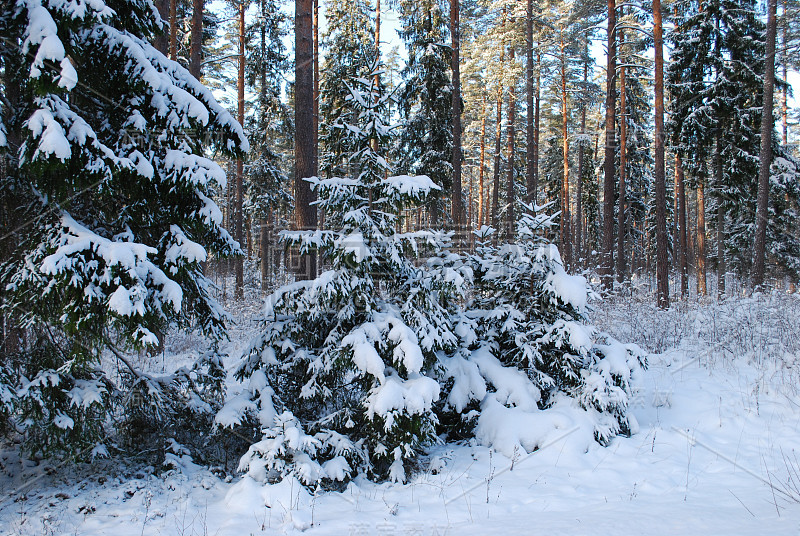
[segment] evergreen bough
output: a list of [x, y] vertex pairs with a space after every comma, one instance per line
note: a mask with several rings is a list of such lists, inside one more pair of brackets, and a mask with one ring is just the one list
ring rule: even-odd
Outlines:
[[[202, 359], [196, 368], [158, 379], [138, 371], [125, 356], [126, 351], [156, 347], [168, 326], [196, 326], [214, 341], [224, 336], [226, 314], [212, 297], [210, 285], [200, 266], [211, 254], [225, 257], [240, 250], [221, 225], [222, 214], [211, 198], [216, 187], [225, 185], [225, 172], [205, 153], [210, 147], [230, 155], [242, 155], [249, 147], [241, 128], [188, 71], [156, 50], [148, 41], [165, 28], [150, 0], [117, 0], [82, 2], [29, 0], [0, 12], [0, 59], [4, 73], [0, 114], [0, 197], [2, 201], [0, 304], [15, 340], [2, 346], [3, 365], [13, 381], [0, 386], [6, 416], [25, 434], [27, 448], [33, 452], [99, 453], [105, 449], [96, 445], [105, 435], [104, 425], [114, 402], [129, 410], [138, 409], [157, 412], [187, 397], [192, 408], [208, 412], [211, 408], [191, 395], [208, 392], [203, 386], [208, 379], [219, 388], [221, 364], [218, 358]], [[98, 365], [103, 352], [110, 349], [125, 374], [119, 385]], [[127, 396], [139, 392], [147, 398]]]

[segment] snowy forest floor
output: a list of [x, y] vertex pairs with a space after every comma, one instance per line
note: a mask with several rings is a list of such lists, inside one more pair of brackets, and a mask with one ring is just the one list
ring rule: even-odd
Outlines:
[[[564, 418], [541, 449], [529, 455], [520, 452], [509, 458], [485, 447], [470, 445], [433, 447], [422, 471], [405, 485], [356, 481], [342, 493], [307, 494], [294, 480], [264, 487], [244, 477], [222, 479], [187, 458], [178, 459], [177, 468], [158, 475], [149, 467], [125, 467], [116, 459], [75, 466], [21, 459], [11, 444], [0, 451], [0, 534], [231, 535], [305, 533], [313, 535], [580, 534], [720, 534], [778, 534], [800, 536], [800, 360], [800, 297], [777, 294], [723, 301], [678, 302], [668, 311], [659, 311], [643, 296], [612, 297], [597, 305], [590, 321], [624, 342], [636, 342], [652, 353], [631, 405], [640, 430], [630, 437], [618, 437], [606, 448], [593, 442], [585, 424]], [[256, 328], [257, 299], [245, 304], [227, 304], [237, 315], [230, 349], [233, 360]], [[192, 347], [191, 338], [171, 338], [178, 356]]]

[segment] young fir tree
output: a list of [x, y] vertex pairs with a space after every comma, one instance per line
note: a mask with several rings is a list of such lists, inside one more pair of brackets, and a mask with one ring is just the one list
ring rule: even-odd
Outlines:
[[353, 109], [350, 93], [343, 82], [367, 76], [377, 57], [374, 35], [375, 24], [371, 4], [368, 0], [337, 0], [328, 4], [326, 12], [327, 29], [322, 41], [326, 50], [325, 61], [320, 73], [320, 140], [321, 146], [320, 169], [327, 177], [348, 175], [350, 171], [347, 167], [350, 157], [355, 151], [351, 144], [354, 140], [347, 131], [347, 119], [343, 118]]
[[220, 424], [234, 426], [253, 416], [265, 428], [263, 440], [251, 446], [239, 465], [259, 481], [292, 474], [308, 486], [331, 485], [359, 474], [402, 482], [421, 448], [435, 440], [437, 419], [432, 409], [440, 394], [435, 352], [453, 347], [456, 341], [446, 308], [458, 299], [463, 276], [445, 267], [420, 270], [412, 260], [424, 246], [440, 247], [442, 237], [430, 232], [398, 233], [398, 216], [404, 207], [420, 203], [437, 187], [427, 176], [390, 176], [384, 153], [390, 133], [385, 114], [391, 98], [376, 84], [377, 62], [365, 77], [350, 81], [347, 105], [353, 112], [344, 130], [354, 151], [346, 166], [353, 171], [352, 177], [310, 180], [319, 197], [318, 205], [327, 211], [329, 231], [285, 232], [285, 239], [303, 249], [316, 249], [331, 268], [315, 279], [283, 286], [268, 298], [263, 331], [252, 343], [236, 373], [240, 379], [249, 379], [249, 387], [217, 416]]
[[[148, 42], [162, 25], [150, 0], [121, 0], [108, 5], [100, 1], [80, 6], [56, 0], [27, 2], [0, 14], [0, 31], [6, 40], [20, 45], [0, 48], [3, 73], [0, 142], [3, 210], [0, 279], [3, 312], [26, 337], [14, 348], [4, 346], [3, 365], [13, 373], [13, 416], [25, 433], [29, 449], [36, 451], [68, 450], [78, 454], [105, 439], [103, 425], [112, 399], [144, 411], [177, 402], [188, 381], [190, 406], [209, 408], [194, 395], [198, 371], [183, 370], [162, 379], [139, 372], [124, 355], [124, 351], [158, 345], [157, 335], [172, 325], [195, 326], [215, 340], [224, 335], [225, 314], [213, 298], [200, 264], [209, 256], [237, 253], [238, 246], [221, 227], [221, 213], [210, 198], [216, 186], [225, 184], [225, 172], [204, 155], [210, 139], [215, 148], [232, 155], [249, 150], [242, 129], [188, 71], [153, 48]], [[119, 385], [96, 365], [104, 349], [111, 349], [127, 380]], [[163, 403], [151, 406], [133, 394]]]
[[628, 417], [627, 408], [632, 389], [632, 375], [646, 364], [643, 351], [634, 345], [623, 345], [586, 324], [588, 301], [594, 296], [584, 277], [566, 274], [557, 248], [542, 237], [546, 229], [554, 225], [555, 217], [536, 214], [536, 208], [524, 205], [515, 235], [517, 243], [489, 246], [491, 230], [482, 229], [480, 238], [484, 245], [470, 260], [474, 279], [473, 299], [457, 321], [457, 331], [471, 352], [454, 356], [447, 368], [455, 378], [447, 400], [458, 409], [465, 407], [470, 400], [481, 401], [481, 412], [476, 425], [476, 435], [483, 440], [496, 435], [493, 419], [503, 420], [503, 414], [534, 414], [570, 400], [577, 400], [582, 408], [591, 414], [595, 423], [595, 438], [603, 444], [619, 433], [628, 434], [637, 426]]
[[[424, 173], [440, 186], [445, 197], [450, 194], [452, 178], [452, 86], [450, 80], [450, 50], [446, 40], [447, 23], [439, 0], [424, 0], [420, 2], [409, 0], [401, 0], [399, 4], [403, 28], [400, 32], [401, 37], [405, 40], [408, 58], [403, 74], [405, 86], [400, 95], [400, 110], [403, 121], [396, 150], [398, 165], [412, 173]], [[433, 192], [428, 203], [432, 225], [438, 223], [439, 215], [443, 213], [444, 201], [439, 193]]]

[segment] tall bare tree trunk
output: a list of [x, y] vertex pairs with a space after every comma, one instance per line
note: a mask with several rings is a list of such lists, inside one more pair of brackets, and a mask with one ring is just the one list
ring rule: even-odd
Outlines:
[[[788, 5], [788, 0], [784, 0], [783, 5], [783, 10], [784, 22], [782, 30], [782, 59], [781, 63], [782, 67], [782, 77], [784, 82], [788, 82], [787, 63], [788, 65], [787, 47], [789, 46], [788, 31], [789, 20], [787, 15]], [[781, 102], [782, 132], [782, 145], [788, 146], [788, 106], [787, 102], [788, 92], [788, 84], [783, 86]]]
[[676, 161], [678, 209], [679, 233], [679, 262], [681, 294], [684, 299], [688, 298], [688, 252], [687, 235], [688, 231], [687, 218], [687, 204], [686, 200], [684, 174], [680, 157], [676, 154]]
[[319, 0], [313, 0], [313, 18], [312, 22], [313, 28], [313, 36], [314, 80], [313, 113], [313, 136], [314, 158], [314, 169], [319, 170], [318, 154], [319, 138], [319, 102], [320, 98], [319, 89]]
[[487, 110], [487, 101], [486, 94], [483, 92], [482, 99], [481, 134], [480, 143], [479, 177], [478, 196], [478, 227], [485, 224], [484, 203], [484, 187], [485, 151], [486, 128]]
[[[513, 82], [509, 87], [508, 138], [507, 152], [508, 156], [507, 184], [506, 234], [510, 242], [514, 237], [514, 225], [515, 221], [514, 217], [515, 193], [514, 189], [515, 177], [515, 132], [516, 110], [516, 94]], [[515, 57], [515, 50], [512, 44], [509, 51], [509, 61], [513, 64]]]
[[[576, 203], [575, 247], [574, 255], [576, 263], [581, 261], [583, 257], [583, 230], [584, 224], [582, 196], [583, 185], [582, 187], [585, 162], [584, 161], [586, 117], [586, 103], [581, 103], [581, 122], [580, 127], [581, 141], [578, 147], [578, 168], [577, 172], [578, 178], [577, 182]], [[583, 77], [584, 85], [586, 85], [588, 78], [588, 61], [584, 61], [584, 68]], [[586, 52], [588, 56], [588, 39], [586, 42]]]
[[[295, 176], [294, 180], [295, 200], [295, 226], [299, 229], [307, 230], [317, 228], [317, 212], [314, 204], [315, 196], [306, 179], [317, 175], [316, 162], [316, 148], [314, 144], [314, 108], [313, 35], [312, 20], [313, 0], [295, 0]], [[316, 277], [316, 257], [314, 253], [309, 253], [300, 257], [296, 272], [298, 279], [310, 279]]]
[[540, 120], [540, 103], [541, 73], [541, 54], [538, 50], [538, 42], [537, 45], [537, 63], [534, 102], [534, 139], [533, 166], [533, 199], [535, 204], [538, 195], [539, 161]]
[[[239, 47], [237, 87], [238, 91], [238, 120], [240, 124], [244, 125], [244, 99], [245, 53], [245, 15], [246, 7], [243, 1], [239, 7]], [[244, 242], [243, 229], [243, 160], [239, 157], [236, 162], [236, 175], [234, 217], [235, 238], [241, 246]], [[235, 296], [238, 300], [243, 298], [243, 260], [242, 256], [236, 256], [235, 261]]]
[[260, 225], [260, 238], [259, 242], [260, 250], [261, 286], [262, 293], [266, 293], [268, 287], [269, 277], [269, 271], [271, 264], [269, 259], [270, 241], [269, 231], [266, 219], [261, 218], [259, 223]]
[[[620, 73], [619, 83], [620, 87], [620, 149], [619, 182], [618, 188], [619, 193], [617, 219], [617, 242], [616, 273], [617, 281], [622, 282], [626, 279], [626, 261], [625, 250], [626, 224], [625, 220], [627, 207], [626, 186], [627, 158], [627, 120], [626, 97], [626, 77], [625, 58], [623, 54], [623, 49], [625, 37], [624, 31], [620, 31], [619, 39]], [[624, 9], [620, 15], [624, 15]]]
[[697, 183], [696, 196], [697, 213], [696, 222], [696, 252], [697, 274], [698, 296], [707, 296], [706, 256], [705, 245], [705, 235], [706, 231], [705, 222], [705, 177], [698, 177]]
[[203, 22], [204, 0], [192, 0], [193, 9], [191, 31], [191, 43], [190, 54], [189, 71], [196, 79], [200, 80], [202, 72], [202, 48]]
[[[169, 28], [168, 31], [164, 33], [161, 33], [154, 38], [153, 42], [153, 46], [166, 56], [168, 54], [169, 44]], [[170, 8], [169, 4], [170, 0], [156, 0], [154, 3], [159, 13], [159, 15], [163, 21], [168, 22], [169, 20]]]
[[571, 220], [569, 181], [569, 151], [567, 83], [565, 42], [563, 36], [563, 28], [560, 28], [560, 45], [561, 102], [562, 122], [562, 146], [563, 172], [561, 189], [562, 197], [562, 203], [560, 246], [562, 250], [564, 266], [570, 266], [572, 262], [571, 257], [571, 237], [570, 226]]
[[492, 227], [499, 232], [499, 197], [500, 179], [502, 159], [501, 157], [502, 137], [502, 118], [503, 90], [502, 85], [497, 89], [496, 108], [496, 124], [495, 153], [493, 175], [493, 187], [492, 192], [491, 215]]
[[676, 150], [675, 157], [675, 163], [673, 172], [673, 248], [675, 263], [676, 274], [679, 273], [680, 244], [679, 225], [679, 209], [678, 166], [678, 156]]
[[526, 102], [527, 106], [526, 117], [526, 175], [527, 203], [533, 205], [534, 200], [535, 182], [535, 177], [533, 164], [534, 158], [534, 112], [534, 84], [533, 80], [534, 76], [533, 59], [533, 0], [527, 0], [526, 23]]
[[463, 232], [464, 214], [464, 209], [462, 201], [462, 154], [461, 95], [460, 68], [459, 48], [460, 44], [460, 23], [459, 19], [460, 5], [460, 0], [450, 0], [450, 30], [452, 41], [451, 59], [452, 81], [452, 129], [453, 141], [452, 164], [453, 172], [451, 214], [454, 226], [459, 234]]
[[656, 216], [656, 260], [657, 282], [657, 303], [659, 307], [665, 309], [669, 307], [669, 264], [667, 248], [666, 191], [665, 176], [664, 131], [663, 119], [664, 113], [663, 56], [663, 38], [661, 0], [653, 0], [655, 67], [655, 190]]
[[772, 159], [773, 101], [775, 70], [775, 47], [777, 26], [776, 22], [777, 0], [768, 0], [768, 9], [766, 55], [763, 94], [763, 106], [761, 126], [761, 144], [759, 156], [759, 174], [756, 219], [756, 236], [754, 250], [753, 284], [757, 289], [763, 286], [765, 270], [765, 256], [766, 229], [768, 221], [769, 179]]
[[586, 115], [585, 105], [581, 111], [581, 142], [578, 147], [578, 177], [577, 181], [576, 202], [575, 235], [575, 247], [574, 256], [576, 264], [582, 261], [583, 255], [583, 229], [584, 225], [583, 204], [582, 200], [583, 192], [583, 187], [582, 182], [585, 164], [584, 161], [584, 142]]
[[177, 6], [178, 0], [170, 0], [170, 7], [169, 22], [170, 26], [169, 41], [169, 56], [173, 61], [177, 61]]
[[378, 57], [380, 60], [380, 37], [381, 15], [381, 0], [376, 0], [376, 10], [375, 33], [375, 41], [376, 49], [378, 53]]
[[[503, 94], [503, 77], [502, 69], [505, 59], [505, 38], [501, 39], [501, 56], [500, 60], [501, 72], [498, 78], [498, 86], [496, 92], [496, 107], [497, 111], [496, 122], [495, 154], [493, 174], [493, 184], [491, 214], [492, 226], [496, 231], [494, 236], [496, 241], [500, 231], [499, 210], [499, 199], [500, 179], [502, 159], [502, 116]], [[501, 26], [505, 26], [505, 9], [504, 11]]]
[[616, 17], [616, 5], [615, 0], [608, 0], [607, 53], [607, 76], [606, 99], [605, 128], [606, 135], [605, 146], [604, 178], [603, 237], [603, 259], [601, 269], [604, 279], [604, 284], [610, 288], [613, 277], [614, 217], [615, 149], [615, 108], [616, 41], [615, 37]]
[[[717, 295], [718, 299], [722, 299], [725, 294], [725, 274], [727, 270], [725, 259], [725, 216], [721, 197], [718, 201], [717, 212], [717, 234], [716, 238], [717, 246]], [[722, 148], [721, 132], [718, 129], [716, 136], [713, 161], [715, 178], [715, 183], [720, 186], [723, 182], [723, 171], [721, 154]]]

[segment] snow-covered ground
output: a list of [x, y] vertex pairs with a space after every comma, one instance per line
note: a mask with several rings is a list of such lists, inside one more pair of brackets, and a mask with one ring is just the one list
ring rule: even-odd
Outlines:
[[636, 342], [661, 353], [651, 355], [632, 405], [640, 429], [634, 436], [617, 438], [605, 448], [591, 440], [591, 425], [569, 420], [569, 411], [539, 451], [505, 456], [481, 446], [449, 445], [433, 449], [424, 469], [406, 485], [354, 482], [342, 493], [308, 494], [294, 481], [264, 487], [248, 478], [221, 479], [184, 456], [174, 455], [176, 469], [160, 476], [141, 468], [126, 469], [111, 461], [76, 467], [20, 460], [11, 448], [0, 453], [0, 534], [227, 535], [306, 533], [311, 535], [578, 534], [706, 534], [800, 535], [800, 378], [800, 297], [774, 296], [677, 306], [664, 313], [637, 299], [615, 299], [593, 314], [593, 323], [626, 342]]

